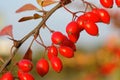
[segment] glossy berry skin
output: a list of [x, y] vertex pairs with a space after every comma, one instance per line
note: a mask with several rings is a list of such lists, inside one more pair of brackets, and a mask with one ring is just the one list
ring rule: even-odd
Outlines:
[[18, 73], [18, 78], [21, 80], [35, 80], [33, 76], [29, 73], [25, 73], [19, 70]]
[[60, 54], [65, 57], [68, 58], [72, 58], [74, 56], [74, 52], [73, 49], [69, 48], [71, 47], [64, 46], [60, 46], [59, 49]]
[[37, 62], [36, 66], [36, 70], [41, 77], [42, 77], [48, 73], [49, 69], [49, 64], [47, 60], [43, 58], [42, 58]]
[[92, 12], [97, 14], [99, 17], [101, 22], [108, 24], [110, 23], [110, 16], [108, 12], [104, 9], [100, 9], [96, 8], [92, 10]]
[[100, 20], [99, 16], [91, 11], [92, 12], [87, 12], [82, 16], [84, 16], [84, 20], [85, 20], [88, 21], [86, 20], [94, 22], [99, 22]]
[[77, 22], [73, 21], [72, 21], [69, 23], [68, 24], [66, 27], [66, 33], [69, 34], [78, 34], [80, 30], [79, 31], [79, 26]]
[[119, 6], [120, 8], [120, 0], [115, 0], [115, 2], [118, 8]]
[[53, 57], [58, 55], [58, 52], [57, 47], [52, 45], [53, 46], [49, 46], [48, 48], [48, 52], [47, 55], [48, 53], [48, 58], [51, 59]]
[[52, 57], [51, 61], [50, 59], [51, 65], [54, 71], [59, 72], [57, 73], [61, 72], [61, 71], [63, 67], [62, 60], [61, 62], [60, 58], [56, 57]]
[[84, 30], [84, 27], [83, 29], [85, 19], [84, 15], [82, 15], [78, 17], [76, 21], [78, 23], [80, 32]]
[[64, 39], [64, 36], [61, 32], [57, 31], [55, 32], [53, 32], [51, 38], [52, 42], [55, 44], [61, 44]]
[[26, 59], [24, 59], [20, 60], [17, 64], [18, 68], [22, 70], [24, 72], [28, 72], [32, 70], [33, 66], [32, 62], [31, 61]]
[[78, 40], [80, 36], [79, 32], [78, 34], [68, 34], [69, 39], [74, 43], [76, 43]]
[[0, 79], [1, 80], [14, 80], [14, 78], [11, 72], [6, 72], [5, 75], [4, 73]]
[[113, 6], [113, 0], [100, 0], [100, 2], [102, 5], [103, 6], [106, 8], [112, 8]]
[[87, 21], [86, 23], [85, 21], [84, 28], [88, 34], [94, 36], [98, 36], [99, 32], [98, 30], [98, 26], [94, 23], [91, 21]]

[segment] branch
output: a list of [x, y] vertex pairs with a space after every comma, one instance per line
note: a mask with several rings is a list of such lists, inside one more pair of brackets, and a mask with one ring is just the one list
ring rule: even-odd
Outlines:
[[[40, 29], [51, 15], [58, 9], [61, 7], [62, 7], [61, 4], [61, 2], [59, 3], [53, 8], [48, 12], [47, 13], [43, 19], [38, 25], [38, 26], [25, 36], [20, 40], [16, 41], [14, 41], [14, 43], [15, 49], [11, 55], [7, 60], [1, 67], [0, 69], [0, 73], [6, 68], [13, 58], [17, 52], [18, 50], [25, 41], [31, 36], [37, 32], [35, 31], [39, 31]], [[64, 6], [65, 5], [70, 3], [72, 1], [70, 0], [64, 0], [63, 4], [64, 2]]]

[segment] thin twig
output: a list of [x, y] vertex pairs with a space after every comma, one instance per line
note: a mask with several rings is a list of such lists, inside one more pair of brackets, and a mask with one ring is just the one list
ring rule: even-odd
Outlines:
[[[17, 46], [14, 47], [16, 47], [13, 52], [11, 56], [10, 54], [10, 56], [1, 67], [0, 69], [0, 73], [4, 70], [11, 61], [17, 52], [18, 50], [24, 42], [38, 30], [40, 30], [40, 29], [51, 15], [59, 8], [61, 7], [61, 3], [58, 3], [56, 6], [46, 13], [46, 14], [43, 19], [38, 25], [38, 26], [25, 36], [20, 40], [18, 42]], [[71, 2], [69, 0], [65, 0], [64, 4], [66, 5], [67, 4]]]

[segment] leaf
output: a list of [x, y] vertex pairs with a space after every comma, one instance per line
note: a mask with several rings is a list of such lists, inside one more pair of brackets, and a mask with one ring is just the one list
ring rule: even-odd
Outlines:
[[43, 17], [42, 16], [36, 13], [33, 15], [35, 20], [36, 19]]
[[40, 6], [44, 7], [48, 6], [57, 2], [58, 1], [52, 0], [37, 0], [37, 2]]
[[32, 4], [26, 4], [20, 8], [15, 12], [18, 13], [31, 10], [35, 10], [39, 9]]
[[33, 19], [38, 19], [42, 17], [42, 16], [36, 13], [32, 16], [23, 17], [17, 22], [21, 22]]
[[13, 31], [12, 25], [7, 25], [9, 26], [5, 26], [0, 32], [0, 36], [4, 36], [7, 35], [13, 38], [13, 34], [12, 29]]
[[23, 17], [17, 22], [21, 22], [33, 19], [35, 18], [32, 16], [26, 16], [28, 17]]
[[23, 58], [23, 59], [27, 59], [32, 61], [32, 51], [30, 47], [25, 54]]

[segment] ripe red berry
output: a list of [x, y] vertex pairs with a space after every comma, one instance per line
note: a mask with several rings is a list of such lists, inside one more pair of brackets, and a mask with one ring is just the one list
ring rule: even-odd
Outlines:
[[56, 57], [52, 57], [51, 61], [50, 59], [51, 65], [54, 71], [59, 72], [61, 72], [63, 65], [62, 64], [62, 60], [61, 62], [60, 58]]
[[5, 72], [7, 73], [3, 74], [0, 80], [14, 80], [14, 78], [11, 72]]
[[93, 36], [98, 36], [98, 34], [99, 34], [97, 25], [91, 21], [86, 21], [84, 25], [84, 27], [87, 33]]
[[60, 54], [65, 57], [70, 58], [72, 58], [74, 56], [74, 52], [73, 49], [69, 48], [71, 47], [64, 46], [60, 46], [59, 49]]
[[52, 42], [55, 44], [61, 44], [64, 39], [64, 36], [61, 32], [57, 31], [55, 32], [53, 32], [51, 38]]
[[66, 46], [71, 48], [72, 49], [74, 50], [72, 51], [76, 51], [76, 45], [73, 43], [75, 42], [73, 42], [67, 38], [67, 39], [64, 40], [60, 46]]
[[82, 31], [85, 29], [83, 28], [85, 19], [83, 18], [85, 18], [84, 15], [82, 15], [78, 17], [76, 21], [77, 22], [79, 26], [79, 30]]
[[71, 22], [67, 24], [69, 25], [66, 26], [66, 30], [67, 34], [78, 34], [80, 32], [78, 23], [74, 21]]
[[78, 40], [80, 36], [79, 32], [78, 34], [68, 34], [69, 39], [74, 43], [76, 43]]
[[99, 16], [95, 13], [91, 12], [87, 12], [82, 16], [84, 16], [84, 20], [89, 21], [95, 22], [99, 22], [100, 20]]
[[41, 77], [42, 77], [48, 73], [49, 69], [49, 64], [47, 60], [43, 58], [42, 58], [37, 62], [36, 66], [36, 70]]
[[18, 78], [21, 80], [35, 80], [33, 76], [29, 73], [25, 73], [20, 70], [18, 72]]
[[20, 60], [17, 64], [18, 68], [22, 70], [24, 72], [28, 72], [32, 70], [33, 66], [32, 62], [31, 61], [26, 59], [24, 59]]
[[58, 55], [58, 51], [56, 46], [50, 46], [48, 47], [48, 51], [47, 55], [48, 53], [48, 58], [51, 59], [53, 57]]
[[97, 14], [99, 17], [101, 22], [108, 24], [110, 23], [110, 16], [108, 12], [104, 9], [99, 9], [97, 8], [96, 10], [96, 8], [92, 10], [92, 12]]
[[113, 6], [113, 0], [100, 0], [100, 2], [102, 5], [103, 6], [106, 8], [112, 8]]
[[120, 0], [115, 0], [116, 5], [119, 7], [120, 7]]

